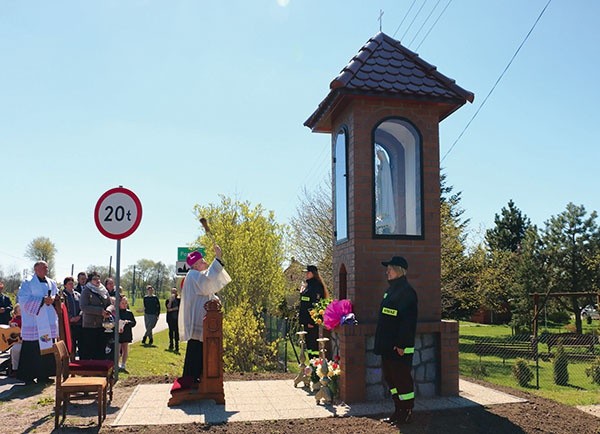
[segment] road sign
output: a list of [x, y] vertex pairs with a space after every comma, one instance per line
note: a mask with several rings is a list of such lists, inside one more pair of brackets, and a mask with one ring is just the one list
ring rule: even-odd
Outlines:
[[177, 252], [178, 250], [178, 254], [177, 261], [185, 261], [187, 257], [187, 255], [193, 251], [193, 250], [187, 247], [178, 247]]
[[96, 226], [103, 235], [109, 238], [119, 240], [127, 237], [135, 231], [141, 222], [142, 214], [142, 207], [139, 198], [131, 191], [122, 187], [118, 187], [107, 191], [101, 196], [96, 205], [94, 214]]
[[183, 261], [185, 262], [187, 258], [187, 255], [193, 251], [200, 251], [200, 252], [204, 257], [206, 254], [205, 249], [204, 247], [200, 247], [196, 249], [191, 249], [187, 247], [178, 247], [178, 254], [177, 261]]
[[187, 264], [186, 261], [177, 261], [176, 264], [176, 275], [186, 275], [190, 268]]

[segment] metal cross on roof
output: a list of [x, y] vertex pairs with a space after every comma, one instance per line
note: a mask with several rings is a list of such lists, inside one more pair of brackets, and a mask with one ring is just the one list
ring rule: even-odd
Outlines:
[[380, 33], [382, 30], [382, 17], [384, 13], [385, 12], [381, 9], [380, 10], [379, 17], [378, 19], [379, 23], [379, 27]]

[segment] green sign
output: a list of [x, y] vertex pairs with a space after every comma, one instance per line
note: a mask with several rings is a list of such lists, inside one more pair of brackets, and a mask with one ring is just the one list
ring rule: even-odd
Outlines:
[[200, 247], [196, 249], [191, 249], [187, 247], [178, 247], [177, 252], [178, 250], [178, 257], [177, 261], [181, 262], [182, 261], [186, 261], [187, 255], [193, 251], [196, 250], [201, 252], [204, 257], [206, 253], [205, 247]]

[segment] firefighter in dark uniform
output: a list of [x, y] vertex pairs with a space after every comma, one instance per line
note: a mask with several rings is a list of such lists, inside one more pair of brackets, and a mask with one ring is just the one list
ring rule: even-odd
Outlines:
[[308, 265], [304, 271], [306, 272], [306, 284], [301, 290], [300, 295], [299, 322], [307, 333], [305, 336], [306, 347], [309, 358], [319, 357], [319, 350], [317, 340], [319, 336], [319, 331], [318, 327], [313, 320], [310, 314], [310, 310], [313, 309], [315, 303], [328, 296], [326, 288], [319, 274], [316, 266], [312, 265]]
[[395, 256], [389, 261], [381, 263], [387, 267], [386, 273], [389, 286], [384, 295], [380, 307], [375, 337], [374, 350], [375, 354], [381, 355], [383, 376], [385, 381], [389, 386], [395, 409], [394, 413], [383, 421], [396, 425], [404, 424], [410, 421], [414, 404], [414, 386], [411, 372], [414, 350], [418, 310], [418, 302], [416, 292], [407, 281], [406, 274], [408, 263], [404, 257]]

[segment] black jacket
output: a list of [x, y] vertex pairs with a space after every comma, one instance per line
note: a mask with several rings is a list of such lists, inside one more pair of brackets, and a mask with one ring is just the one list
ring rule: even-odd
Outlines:
[[311, 324], [315, 324], [310, 315], [309, 310], [313, 308], [315, 303], [325, 297], [323, 285], [315, 278], [311, 278], [306, 281], [307, 285], [305, 289], [300, 294], [299, 323], [303, 325]]
[[4, 313], [0, 313], [0, 324], [4, 324], [8, 325], [12, 316], [12, 309], [13, 309], [11, 300], [8, 296], [4, 294], [0, 294], [0, 307], [6, 308], [5, 309]]
[[166, 317], [167, 319], [167, 323], [172, 322], [176, 324], [178, 320], [178, 317], [181, 298], [177, 297], [172, 301], [170, 309], [171, 308], [175, 308], [178, 310], [170, 311], [168, 310], [169, 308], [169, 303], [171, 299], [170, 298], [165, 300], [165, 306], [167, 310]]
[[[387, 358], [402, 360], [412, 364], [412, 353], [414, 349], [418, 310], [418, 302], [416, 292], [407, 281], [406, 276], [389, 281], [390, 286], [385, 293], [380, 308], [375, 336], [374, 353]], [[405, 356], [399, 356], [393, 347], [405, 348]]]
[[132, 329], [136, 326], [136, 321], [134, 316], [132, 312], [128, 309], [119, 309], [119, 316], [120, 320], [126, 320], [131, 321], [124, 325], [123, 332], [119, 334], [119, 342], [122, 343], [128, 342], [132, 342], [133, 338]]
[[143, 299], [144, 309], [144, 313], [147, 314], [155, 315], [159, 315], [161, 310], [160, 306], [160, 302], [157, 296], [153, 295], [152, 296], [146, 295]]

